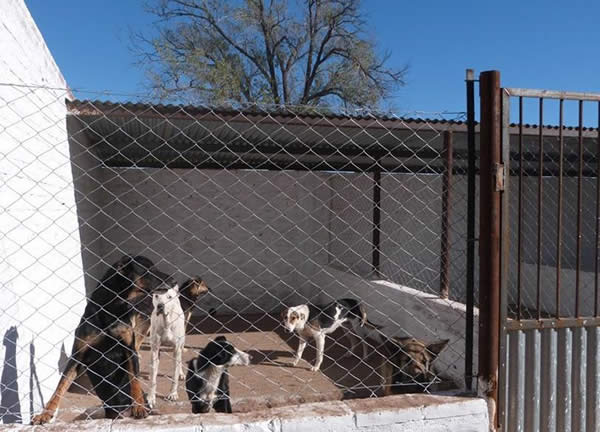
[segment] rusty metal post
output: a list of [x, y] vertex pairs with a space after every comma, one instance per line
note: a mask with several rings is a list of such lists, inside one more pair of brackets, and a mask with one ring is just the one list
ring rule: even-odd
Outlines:
[[381, 221], [381, 171], [378, 167], [373, 173], [373, 215], [372, 252], [372, 265], [373, 271], [376, 277], [380, 277], [380, 243]]
[[452, 131], [444, 131], [443, 138], [443, 142], [445, 154], [445, 169], [443, 174], [442, 191], [441, 237], [441, 242], [440, 246], [441, 250], [440, 259], [440, 296], [445, 299], [449, 297], [450, 277], [449, 269], [450, 265], [450, 205], [452, 182], [453, 158]]
[[479, 324], [479, 375], [478, 390], [481, 395], [487, 397], [494, 407], [490, 420], [497, 426], [499, 351], [501, 274], [500, 270], [501, 195], [504, 177], [502, 158], [501, 133], [502, 105], [499, 71], [487, 71], [480, 74], [480, 228], [479, 245], [480, 267], [479, 294], [480, 315]]
[[476, 186], [476, 160], [475, 137], [475, 81], [473, 69], [467, 69], [466, 74], [467, 137], [468, 153], [468, 167], [467, 178], [468, 182], [467, 199], [467, 243], [466, 308], [465, 355], [465, 382], [467, 390], [472, 390], [473, 366], [474, 313], [475, 257], [475, 240]]

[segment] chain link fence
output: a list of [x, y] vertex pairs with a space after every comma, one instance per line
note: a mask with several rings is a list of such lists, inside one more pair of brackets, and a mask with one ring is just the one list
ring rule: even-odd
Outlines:
[[[2, 176], [0, 245], [3, 301], [0, 325], [4, 337], [0, 413], [3, 422], [28, 421], [54, 401], [62, 407], [58, 418], [66, 421], [103, 416], [105, 407], [97, 398], [99, 382], [135, 399], [133, 381], [115, 385], [110, 372], [121, 369], [137, 377], [144, 392], [150, 392], [151, 350], [147, 333], [153, 308], [151, 288], [199, 277], [209, 289], [181, 301], [192, 309], [185, 335], [184, 366], [219, 335], [252, 356], [251, 365], [229, 369], [233, 411], [311, 401], [380, 396], [393, 392], [436, 392], [461, 388], [464, 377], [466, 238], [466, 131], [462, 113], [406, 114], [399, 116], [365, 111], [348, 113], [326, 108], [245, 106], [199, 107], [74, 99], [68, 90], [4, 85], [0, 94], [0, 129]], [[344, 334], [355, 332], [347, 323], [326, 337], [323, 363], [318, 371], [309, 370], [317, 358], [312, 339], [299, 364], [292, 365], [299, 337], [284, 330], [280, 311], [300, 305], [322, 307], [340, 299], [355, 299], [363, 306], [368, 321], [356, 334], [368, 348], [366, 357], [360, 349], [352, 352]], [[165, 400], [175, 365], [172, 350], [162, 347], [154, 413], [190, 412], [184, 383], [179, 384], [177, 401]], [[121, 291], [110, 292], [110, 278], [122, 271], [123, 256], [144, 256], [152, 262], [140, 275], [134, 272]], [[59, 385], [60, 371], [68, 375], [70, 354], [93, 351], [94, 356], [79, 356], [73, 383]], [[443, 257], [447, 257], [449, 300], [439, 297]], [[444, 134], [453, 130], [453, 161], [448, 166]], [[429, 344], [449, 339], [439, 353], [428, 351]], [[125, 360], [115, 361], [110, 353], [122, 349]], [[161, 279], [161, 283], [143, 285], [147, 275]], [[132, 326], [137, 331], [135, 344], [126, 337]], [[114, 312], [118, 302], [129, 305], [125, 313]], [[128, 370], [135, 358], [139, 359], [140, 372]], [[99, 290], [104, 289], [105, 300], [96, 301]], [[58, 385], [60, 398], [51, 398]]]

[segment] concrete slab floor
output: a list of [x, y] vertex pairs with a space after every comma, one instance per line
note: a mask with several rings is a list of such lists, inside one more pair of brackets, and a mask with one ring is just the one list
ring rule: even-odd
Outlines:
[[[193, 319], [186, 337], [186, 351], [184, 355], [184, 369], [187, 373], [187, 361], [196, 356], [208, 341], [219, 335], [224, 335], [238, 348], [251, 353], [252, 365], [245, 367], [232, 367], [229, 371], [233, 411], [241, 413], [302, 403], [380, 396], [378, 368], [383, 358], [372, 349], [368, 351], [373, 353], [364, 361], [355, 356], [343, 358], [349, 350], [342, 330], [337, 331], [326, 340], [325, 358], [320, 372], [311, 372], [309, 368], [315, 357], [314, 345], [310, 342], [304, 353], [303, 360], [294, 368], [291, 363], [298, 342], [296, 336], [285, 332], [279, 324], [279, 317], [266, 314], [206, 317]], [[57, 421], [69, 421], [103, 418], [104, 413], [99, 400], [89, 389], [91, 385], [84, 375], [74, 383], [62, 402]], [[161, 354], [157, 390], [157, 405], [154, 409], [152, 415], [192, 413], [186, 394], [183, 380], [179, 385], [179, 401], [171, 402], [164, 399], [170, 388], [173, 371], [173, 357], [170, 348], [165, 348]], [[144, 343], [141, 350], [141, 370], [142, 384], [148, 392], [150, 361], [150, 347]], [[406, 389], [412, 391], [419, 390], [420, 386], [411, 386], [416, 388]]]

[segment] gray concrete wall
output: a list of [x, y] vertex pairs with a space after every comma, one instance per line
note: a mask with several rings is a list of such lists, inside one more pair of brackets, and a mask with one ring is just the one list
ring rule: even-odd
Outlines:
[[[542, 177], [543, 195], [542, 200], [541, 279], [541, 311], [553, 314], [556, 310], [556, 276], [558, 189], [558, 178]], [[537, 297], [538, 193], [538, 177], [525, 177], [523, 181], [522, 238], [523, 245], [522, 254], [521, 303], [526, 308], [535, 309]], [[575, 308], [575, 298], [577, 235], [577, 178], [563, 178], [563, 186], [561, 284], [561, 314], [573, 316]], [[582, 182], [582, 210], [581, 261], [580, 312], [585, 315], [593, 314], [594, 293], [595, 229], [596, 207], [596, 178], [584, 178]], [[518, 177], [511, 177], [510, 226], [511, 243], [508, 286], [508, 303], [516, 303], [518, 294], [517, 274], [518, 262]]]
[[[283, 304], [303, 301], [302, 283], [319, 267], [326, 264], [329, 258], [327, 247], [329, 240], [328, 222], [330, 216], [329, 203], [331, 192], [326, 175], [299, 172], [213, 171], [152, 169], [115, 169], [103, 168], [88, 172], [79, 184], [84, 197], [80, 214], [86, 214], [85, 223], [89, 234], [84, 240], [84, 250], [92, 263], [99, 258], [106, 263], [112, 262], [125, 253], [144, 254], [181, 280], [196, 274], [201, 275], [213, 289], [213, 297], [202, 301], [207, 310], [214, 307], [221, 313], [269, 311], [280, 308]], [[105, 265], [91, 267], [91, 273], [98, 277]], [[83, 191], [90, 187], [96, 192], [86, 195]]]
[[71, 350], [73, 330], [81, 315], [85, 299], [80, 243], [67, 135], [65, 98], [70, 96], [65, 82], [28, 10], [22, 0], [5, 0], [0, 17], [0, 75], [3, 83], [15, 84], [0, 86], [0, 158], [2, 165], [0, 172], [0, 291], [2, 298], [0, 309], [0, 336], [3, 340], [0, 350], [1, 402], [0, 423], [29, 422], [30, 406], [36, 411], [41, 408], [40, 396], [47, 402], [59, 378], [59, 365], [65, 353]]
[[[223, 312], [270, 310], [308, 298], [320, 291], [310, 279], [322, 266], [328, 265], [366, 277], [370, 275], [372, 267], [372, 174], [162, 169], [123, 169], [99, 168], [84, 139], [78, 140], [77, 125], [73, 124], [72, 147], [79, 149], [74, 165], [80, 167], [81, 175], [76, 177], [85, 262], [88, 267], [88, 291], [92, 289], [106, 266], [124, 253], [142, 253], [161, 264], [166, 271], [173, 272], [181, 280], [195, 273], [205, 277], [214, 290], [215, 297], [204, 302], [207, 308], [218, 307]], [[441, 176], [396, 174], [382, 176], [381, 267], [384, 276], [395, 282], [431, 293], [437, 293], [439, 289], [441, 210]], [[464, 299], [464, 242], [466, 226], [465, 212], [460, 209], [452, 213], [452, 242], [451, 292], [454, 298]], [[465, 202], [461, 197], [466, 191], [466, 181], [457, 179], [454, 193], [459, 203]]]

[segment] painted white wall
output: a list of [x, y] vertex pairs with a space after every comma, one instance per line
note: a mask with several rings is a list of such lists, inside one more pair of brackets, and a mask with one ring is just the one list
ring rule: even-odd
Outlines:
[[[457, 432], [486, 432], [490, 429], [487, 405], [483, 399], [425, 395], [398, 395], [383, 398], [322, 402], [283, 407], [246, 413], [221, 414], [211, 413], [202, 415], [200, 421], [198, 416], [184, 414], [152, 416], [144, 420], [128, 421], [93, 420], [78, 424], [55, 423], [47, 427], [48, 432], [73, 432], [77, 431], [114, 432], [131, 432], [151, 430], [159, 432], [227, 432], [234, 431], [257, 432], [360, 432], [427, 432], [434, 431]], [[14, 428], [15, 432], [27, 429], [22, 426]]]
[[[4, 341], [0, 347], [1, 405], [9, 406], [0, 422], [29, 421], [30, 409], [40, 410], [40, 392], [46, 402], [57, 383], [61, 351], [70, 351], [74, 329], [84, 308], [84, 293], [79, 231], [75, 203], [66, 124], [66, 107], [64, 101], [69, 91], [34, 87], [30, 85], [66, 89], [66, 84], [27, 8], [22, 0], [5, 0], [0, 17], [0, 74], [3, 83], [15, 83], [15, 86], [0, 85], [0, 157], [2, 168], [0, 172], [0, 291], [2, 299], [0, 309], [0, 335]], [[31, 367], [35, 358], [35, 372]]]

